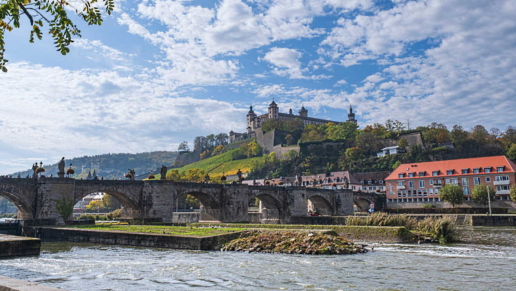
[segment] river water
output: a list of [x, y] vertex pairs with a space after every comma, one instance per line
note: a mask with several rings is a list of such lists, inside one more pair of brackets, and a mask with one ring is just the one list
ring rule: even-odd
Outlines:
[[516, 290], [516, 228], [488, 228], [477, 227], [465, 229], [463, 237], [474, 242], [442, 246], [429, 244], [416, 245], [400, 244], [376, 244], [373, 253], [337, 256], [290, 255], [207, 251], [191, 251], [61, 243], [44, 243], [41, 257], [0, 260], [0, 275], [31, 281], [68, 290], [359, 290]]

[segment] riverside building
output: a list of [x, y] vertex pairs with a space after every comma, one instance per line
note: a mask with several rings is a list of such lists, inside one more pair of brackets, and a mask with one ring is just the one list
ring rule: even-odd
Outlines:
[[441, 201], [438, 197], [440, 189], [447, 184], [453, 184], [461, 186], [466, 200], [470, 200], [472, 189], [478, 184], [491, 185], [496, 191], [496, 197], [500, 200], [510, 200], [509, 196], [511, 186], [516, 184], [516, 164], [514, 163], [505, 156], [486, 157], [417, 163], [402, 164], [386, 178], [386, 194], [387, 202], [426, 202]]

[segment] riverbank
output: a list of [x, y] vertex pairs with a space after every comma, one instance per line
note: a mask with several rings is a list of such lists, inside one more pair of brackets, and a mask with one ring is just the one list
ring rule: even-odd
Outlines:
[[83, 226], [76, 227], [39, 227], [35, 230], [44, 242], [75, 242], [114, 245], [143, 247], [181, 249], [194, 250], [218, 250], [226, 243], [239, 237], [241, 231], [234, 229], [219, 230], [211, 229], [213, 233], [217, 230], [217, 234], [212, 234], [207, 230], [199, 230], [203, 235], [187, 234], [190, 233], [197, 233], [189, 228], [184, 228], [183, 235], [177, 234], [178, 227], [160, 227], [162, 233], [158, 233], [158, 227], [150, 227], [154, 231], [145, 233], [136, 231], [134, 227], [128, 226], [126, 230], [118, 226], [111, 229], [107, 226], [104, 226], [93, 229]]
[[22, 237], [18, 236], [0, 234], [0, 258], [5, 258], [25, 256], [36, 256], [40, 254], [41, 241], [37, 238]]
[[35, 291], [33, 290], [42, 291], [64, 291], [63, 289], [59, 289], [34, 283], [2, 276], [0, 276], [0, 291]]
[[239, 227], [244, 230], [290, 230], [304, 230], [305, 232], [308, 230], [332, 231], [344, 238], [355, 242], [372, 243], [404, 243], [417, 242], [417, 237], [411, 232], [404, 227], [400, 226], [343, 226], [321, 225], [295, 225], [273, 224], [235, 224], [213, 223], [208, 224], [200, 223], [190, 224], [194, 227], [219, 227], [226, 228]]

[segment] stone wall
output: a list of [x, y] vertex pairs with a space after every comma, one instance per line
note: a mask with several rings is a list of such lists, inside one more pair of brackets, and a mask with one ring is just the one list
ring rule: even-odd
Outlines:
[[41, 243], [40, 239], [35, 238], [23, 237], [8, 235], [4, 235], [0, 234], [0, 258], [12, 257], [27, 256], [36, 256], [40, 254], [40, 249]]
[[[431, 204], [438, 208], [452, 208], [452, 206], [449, 202], [440, 201], [438, 202], [387, 202], [387, 208], [391, 209], [404, 208], [421, 208], [427, 204]], [[497, 200], [491, 203], [491, 208], [506, 208], [510, 211], [516, 210], [516, 203], [506, 200]], [[459, 205], [455, 205], [456, 208], [485, 208], [487, 212], [487, 206], [477, 204], [472, 201], [464, 201], [464, 203]]]
[[44, 241], [58, 241], [79, 242], [103, 244], [114, 245], [125, 245], [142, 247], [165, 248], [199, 250], [217, 250], [221, 248], [222, 244], [226, 243], [238, 237], [240, 232], [215, 236], [201, 237], [194, 237], [174, 236], [162, 234], [148, 234], [125, 232], [112, 232], [92, 230], [67, 229], [63, 228], [41, 228], [41, 239]]

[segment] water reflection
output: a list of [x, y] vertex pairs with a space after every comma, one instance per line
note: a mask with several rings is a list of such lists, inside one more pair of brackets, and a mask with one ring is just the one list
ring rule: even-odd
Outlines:
[[[375, 246], [375, 252], [348, 256], [328, 256], [230, 253], [160, 249], [151, 249], [80, 244], [50, 243], [43, 244], [44, 252], [39, 258], [23, 258], [0, 261], [0, 275], [33, 281], [69, 290], [416, 290], [514, 290], [516, 277], [513, 267], [516, 263], [516, 247], [508, 241], [514, 238], [516, 228], [504, 231], [480, 229], [479, 236], [484, 244], [422, 245], [384, 244]], [[472, 230], [468, 230], [467, 234], [473, 237]], [[495, 245], [498, 240], [504, 245]]]

